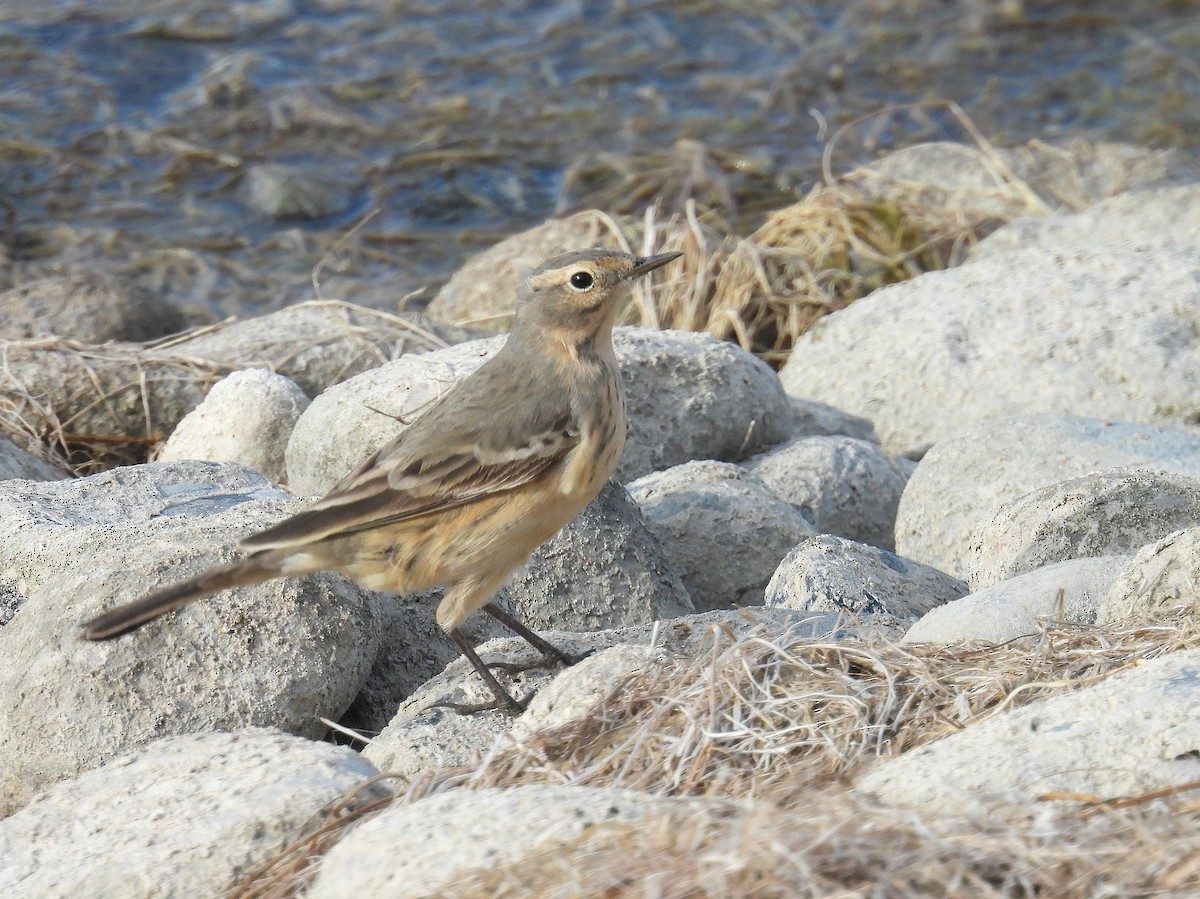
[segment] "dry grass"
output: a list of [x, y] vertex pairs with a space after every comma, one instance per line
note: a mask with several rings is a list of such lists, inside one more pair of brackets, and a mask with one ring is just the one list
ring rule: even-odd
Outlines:
[[[112, 343], [93, 345], [55, 337], [0, 342], [0, 434], [12, 435], [20, 444], [42, 449], [47, 460], [80, 475], [111, 466], [142, 462], [220, 378], [242, 367], [264, 367], [297, 378], [316, 367], [310, 359], [334, 347], [328, 359], [354, 361], [354, 367], [329, 375], [332, 381], [381, 364], [409, 349], [424, 350], [444, 345], [440, 338], [408, 319], [335, 301], [319, 301], [304, 306], [329, 317], [332, 324], [319, 333], [297, 333], [292, 340], [283, 330], [253, 339], [236, 335], [240, 324], [232, 319], [148, 344]], [[221, 345], [222, 334], [229, 338], [229, 345]], [[307, 385], [318, 390], [328, 384]]]
[[630, 228], [609, 217], [608, 224], [625, 250], [645, 253], [682, 250], [684, 258], [652, 293], [642, 286], [620, 318], [622, 324], [704, 331], [735, 342], [778, 367], [784, 363], [796, 339], [822, 317], [883, 286], [959, 263], [968, 248], [1002, 223], [1022, 213], [1045, 214], [1045, 204], [1015, 176], [1001, 177], [985, 197], [973, 190], [971, 205], [929, 201], [929, 184], [892, 181], [883, 192], [877, 180], [867, 185], [852, 176], [815, 186], [800, 202], [769, 213], [761, 226], [747, 237], [731, 236], [693, 200], [683, 202], [683, 212], [663, 218], [654, 206], [647, 209], [640, 227]]
[[[493, 753], [474, 769], [444, 772], [408, 787], [400, 801], [415, 801], [434, 792], [543, 783], [616, 787], [691, 800], [633, 825], [596, 827], [575, 842], [463, 877], [452, 889], [453, 895], [630, 896], [1102, 895], [1104, 883], [1121, 884], [1112, 895], [1200, 883], [1200, 805], [1191, 794], [1034, 806], [998, 806], [983, 821], [883, 808], [846, 789], [853, 772], [876, 758], [896, 755], [1013, 707], [1097, 682], [1139, 661], [1200, 645], [1200, 623], [1180, 612], [1161, 621], [1097, 628], [1047, 624], [1035, 635], [998, 646], [935, 647], [901, 646], [882, 640], [823, 642], [762, 633], [740, 638], [716, 632], [709, 649], [697, 658], [673, 658], [604, 697], [586, 718]], [[246, 884], [243, 897], [297, 895], [320, 853], [336, 839], [336, 827], [299, 855], [282, 856], [261, 875], [269, 890]]]

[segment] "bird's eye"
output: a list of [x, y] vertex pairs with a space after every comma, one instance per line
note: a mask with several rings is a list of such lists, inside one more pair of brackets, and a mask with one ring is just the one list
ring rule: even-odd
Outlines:
[[595, 280], [592, 274], [586, 271], [577, 271], [570, 276], [569, 281], [569, 285], [574, 289], [581, 292], [587, 291], [594, 286]]

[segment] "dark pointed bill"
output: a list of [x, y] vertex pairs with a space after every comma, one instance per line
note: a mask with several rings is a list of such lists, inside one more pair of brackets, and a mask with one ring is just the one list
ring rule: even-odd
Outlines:
[[647, 257], [640, 257], [628, 274], [629, 279], [636, 278], [648, 273], [682, 256], [683, 252], [671, 252]]

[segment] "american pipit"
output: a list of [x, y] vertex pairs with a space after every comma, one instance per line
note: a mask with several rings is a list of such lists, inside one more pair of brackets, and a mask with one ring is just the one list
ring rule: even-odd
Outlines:
[[85, 625], [84, 636], [94, 641], [116, 637], [209, 592], [328, 569], [340, 571], [368, 589], [405, 592], [449, 584], [435, 617], [494, 693], [498, 706], [517, 713], [523, 706], [507, 693], [458, 629], [467, 616], [481, 607], [550, 658], [568, 664], [569, 657], [490, 601], [514, 568], [581, 511], [613, 473], [624, 444], [626, 429], [623, 388], [612, 345], [612, 330], [619, 303], [637, 278], [679, 257], [679, 252], [643, 257], [592, 248], [547, 260], [526, 279], [518, 297], [516, 320], [505, 345], [495, 356], [433, 403], [417, 421], [368, 459], [309, 508], [240, 542], [245, 558], [205, 572], [102, 614]]

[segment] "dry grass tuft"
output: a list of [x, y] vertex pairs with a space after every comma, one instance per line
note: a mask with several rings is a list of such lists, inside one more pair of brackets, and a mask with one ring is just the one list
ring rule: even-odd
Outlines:
[[542, 734], [489, 760], [455, 782], [475, 789], [545, 782], [628, 788], [666, 796], [705, 795], [751, 797], [774, 781], [785, 781], [791, 790], [820, 786], [845, 777], [866, 761], [900, 753], [963, 728], [986, 717], [1056, 693], [1087, 686], [1141, 660], [1200, 645], [1200, 624], [1181, 614], [1168, 620], [1103, 628], [1047, 624], [1038, 634], [998, 646], [904, 646], [883, 640], [828, 642], [760, 634], [727, 642], [715, 634], [710, 651], [695, 658], [673, 658], [603, 699], [586, 719]]
[[[997, 646], [902, 646], [879, 639], [831, 643], [763, 632], [740, 638], [715, 631], [708, 649], [696, 658], [674, 657], [601, 699], [586, 718], [494, 752], [474, 769], [448, 771], [408, 787], [403, 803], [442, 791], [548, 783], [626, 788], [688, 800], [677, 810], [651, 816], [635, 825], [596, 827], [580, 839], [487, 871], [471, 872], [455, 885], [452, 895], [626, 896], [1013, 895], [1094, 896], [1104, 883], [1122, 884], [1115, 896], [1166, 884], [1196, 885], [1200, 872], [1200, 804], [1188, 792], [1089, 805], [1000, 806], [983, 821], [951, 816], [929, 817], [879, 806], [845, 788], [856, 769], [876, 758], [895, 755], [1004, 711], [1058, 693], [1088, 686], [1140, 661], [1200, 645], [1200, 624], [1184, 611], [1160, 620], [1100, 628], [1047, 623], [1034, 635]], [[245, 896], [290, 896], [302, 889], [309, 863], [269, 889]]]
[[276, 316], [312, 312], [311, 328], [322, 322], [320, 332], [288, 333], [277, 318], [239, 322], [233, 319], [147, 344], [114, 342], [96, 345], [54, 337], [0, 342], [0, 433], [15, 437], [19, 444], [42, 448], [48, 460], [81, 475], [112, 466], [142, 462], [188, 412], [198, 405], [216, 381], [239, 368], [264, 367], [300, 380], [324, 368], [330, 373], [316, 384], [301, 384], [315, 393], [331, 382], [381, 364], [409, 349], [431, 349], [445, 344], [439, 337], [408, 319], [331, 300], [302, 304]]
[[884, 807], [851, 793], [826, 791], [805, 794], [801, 803], [780, 785], [754, 803], [699, 802], [644, 817], [636, 823], [597, 826], [568, 844], [550, 842], [539, 851], [466, 873], [446, 888], [446, 894], [461, 897], [654, 897], [660, 899], [675, 897], [1018, 897], [1051, 896], [1061, 899], [1157, 894], [1179, 895], [1200, 885], [1200, 801], [1193, 794], [1122, 812], [1004, 806], [993, 809], [986, 820], [924, 816], [918, 812]]
[[[705, 331], [733, 341], [778, 367], [784, 363], [796, 339], [822, 317], [883, 286], [958, 263], [967, 249], [1003, 221], [983, 203], [965, 212], [950, 205], [926, 203], [926, 185], [893, 183], [884, 197], [849, 180], [817, 186], [800, 202], [768, 214], [764, 223], [746, 238], [725, 235], [688, 200], [683, 213], [661, 220], [653, 207], [645, 213], [640, 241], [610, 218], [611, 226], [626, 250], [649, 253], [683, 250], [684, 258], [652, 293], [640, 289], [619, 320], [623, 324]], [[995, 190], [1013, 211], [1012, 200], [1028, 194], [1001, 184]], [[1041, 211], [1040, 201], [1029, 195], [1027, 211]]]

